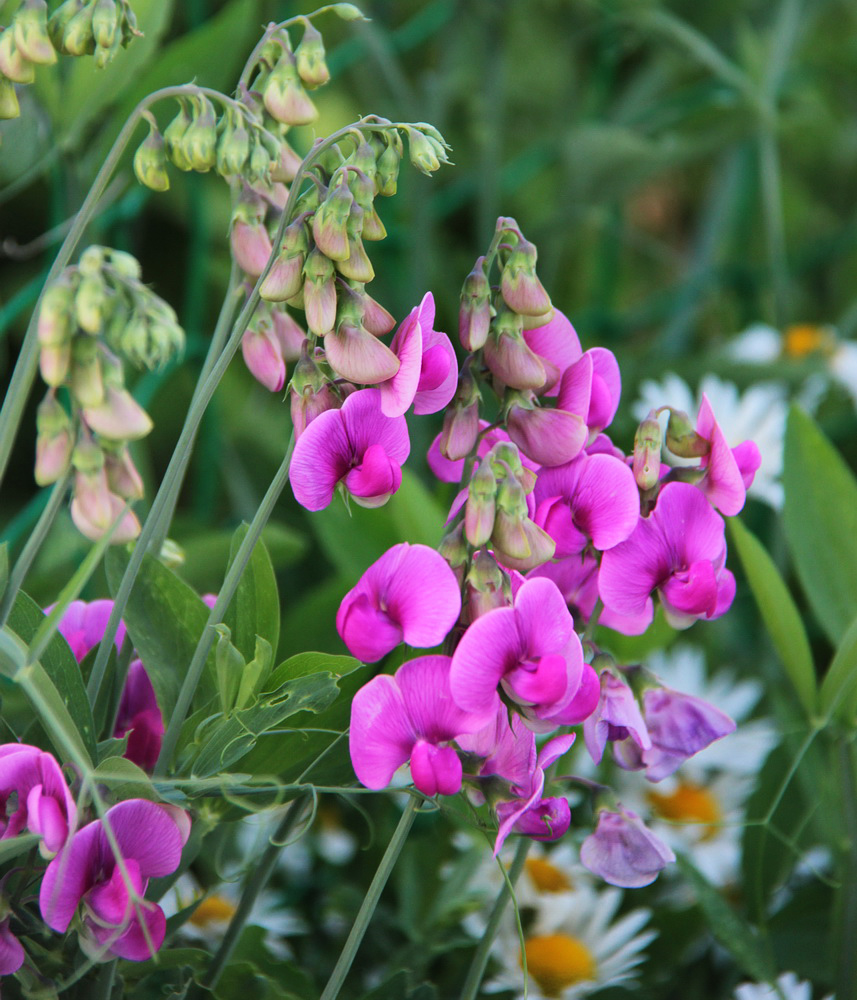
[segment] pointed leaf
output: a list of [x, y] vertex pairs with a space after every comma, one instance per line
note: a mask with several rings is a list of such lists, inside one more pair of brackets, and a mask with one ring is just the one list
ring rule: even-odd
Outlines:
[[846, 632], [837, 648], [830, 666], [821, 686], [820, 699], [821, 711], [825, 717], [829, 714], [852, 727], [857, 713], [857, 620], [855, 620]]
[[[279, 598], [274, 570], [264, 543], [261, 538], [254, 548], [249, 561], [240, 579], [237, 590], [224, 616], [224, 622], [231, 630], [233, 643], [248, 663], [254, 658], [256, 646], [256, 636], [263, 638], [276, 650], [279, 638], [280, 620]], [[248, 525], [242, 523], [233, 536], [230, 554], [230, 564], [234, 559], [240, 545], [247, 533]]]

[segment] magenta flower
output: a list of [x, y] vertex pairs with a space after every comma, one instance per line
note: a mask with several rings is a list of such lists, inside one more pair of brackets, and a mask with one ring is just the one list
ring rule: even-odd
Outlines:
[[571, 323], [565, 315], [555, 308], [549, 322], [536, 328], [524, 331], [524, 339], [529, 347], [541, 360], [547, 376], [547, 388], [543, 394], [547, 396], [556, 396], [559, 390], [559, 384], [563, 373], [581, 357], [582, 351], [579, 339]]
[[507, 697], [521, 706], [529, 725], [537, 731], [548, 731], [556, 724], [551, 720], [571, 702], [579, 688], [583, 672], [583, 656], [580, 641], [574, 631], [572, 618], [556, 585], [546, 578], [525, 581], [516, 594], [512, 608], [497, 608], [476, 619], [465, 632], [453, 656], [450, 680], [453, 696], [461, 708], [487, 718], [493, 714], [499, 702], [497, 687], [501, 683]]
[[40, 850], [44, 857], [51, 857], [62, 848], [75, 826], [77, 814], [76, 805], [60, 768], [54, 757], [36, 747], [24, 744], [11, 743], [0, 746], [0, 802], [3, 816], [0, 820], [0, 840], [15, 838], [26, 829], [42, 838]]
[[[74, 654], [76, 660], [80, 663], [102, 639], [114, 603], [111, 598], [88, 602], [77, 600], [70, 603], [59, 623], [58, 630], [63, 636]], [[121, 646], [125, 633], [124, 623], [120, 623], [115, 640], [117, 652]], [[54, 604], [45, 609], [45, 615], [53, 611]]]
[[727, 516], [737, 515], [744, 506], [747, 488], [752, 484], [755, 472], [761, 463], [761, 457], [757, 446], [751, 441], [744, 442], [737, 450], [730, 448], [724, 434], [717, 423], [707, 395], [703, 392], [697, 419], [697, 433], [710, 443], [710, 452], [701, 459], [701, 465], [707, 471], [698, 485], [713, 506]]
[[577, 457], [585, 446], [588, 438], [588, 428], [578, 414], [567, 412], [559, 407], [554, 408], [514, 403], [509, 409], [507, 420], [508, 433], [512, 441], [534, 462], [547, 467], [561, 466]]
[[621, 614], [634, 615], [642, 613], [651, 594], [658, 591], [668, 622], [677, 628], [685, 628], [698, 618], [712, 619], [721, 616], [731, 604], [735, 591], [734, 577], [724, 566], [726, 554], [723, 519], [713, 510], [701, 492], [689, 484], [674, 482], [663, 487], [651, 515], [640, 519], [632, 535], [625, 541], [604, 553], [599, 578], [599, 589], [605, 606]]
[[131, 663], [120, 701], [113, 736], [119, 738], [128, 733], [127, 747], [123, 756], [150, 773], [154, 768], [160, 753], [165, 727], [152, 684], [142, 662], [138, 659]]
[[602, 670], [600, 676], [600, 699], [595, 710], [584, 723], [584, 736], [587, 748], [594, 762], [600, 764], [607, 741], [622, 741], [630, 738], [643, 750], [651, 748], [651, 740], [637, 702], [629, 686], [609, 670]]
[[[149, 878], [169, 875], [177, 869], [189, 830], [188, 816], [180, 811], [144, 800], [133, 799], [120, 802], [107, 811], [103, 820], [96, 820], [79, 830], [60, 854], [49, 864], [42, 881], [39, 902], [42, 919], [54, 930], [64, 934], [82, 903], [81, 947], [93, 957], [115, 956], [135, 961], [147, 960], [158, 951], [165, 937], [166, 919], [160, 907], [143, 898]], [[104, 822], [108, 823], [122, 856], [123, 867], [118, 864], [104, 829]]]
[[248, 328], [243, 335], [241, 346], [244, 362], [255, 379], [272, 392], [280, 392], [285, 384], [286, 365], [281, 346], [276, 337], [271, 322], [260, 322], [254, 327]]
[[300, 504], [311, 511], [321, 510], [329, 505], [340, 481], [357, 503], [366, 507], [382, 506], [401, 485], [401, 466], [409, 455], [410, 445], [405, 417], [387, 418], [381, 411], [381, 397], [378, 389], [367, 389], [350, 394], [340, 409], [328, 410], [318, 415], [306, 428], [295, 445], [290, 475], [294, 496]]
[[651, 884], [665, 865], [675, 861], [675, 856], [670, 848], [650, 831], [635, 813], [625, 810], [620, 807], [620, 812], [599, 811], [596, 830], [584, 840], [580, 850], [580, 859], [583, 866], [612, 885], [627, 888], [637, 888]]
[[9, 924], [9, 917], [0, 922], [0, 976], [12, 974], [18, 970], [24, 962], [25, 956], [24, 950], [17, 937], [11, 932]]
[[613, 353], [604, 348], [591, 348], [563, 373], [557, 400], [557, 404], [562, 410], [581, 415], [593, 437], [611, 423], [618, 407], [621, 394], [621, 378], [618, 364]]
[[393, 547], [367, 569], [356, 586], [344, 597], [337, 614], [337, 631], [352, 654], [365, 662], [377, 661], [403, 641], [412, 647], [429, 648], [441, 643], [455, 623], [461, 610], [460, 588], [454, 573], [438, 552], [424, 545], [402, 543]]
[[631, 470], [624, 463], [610, 455], [603, 454], [589, 455], [584, 454], [568, 464], [540, 471], [534, 493], [537, 506], [535, 520], [556, 542], [557, 558], [582, 552], [591, 541], [596, 550], [603, 551], [614, 547], [632, 534], [639, 519], [639, 493]]
[[396, 770], [410, 759], [413, 784], [426, 795], [453, 795], [461, 788], [462, 768], [457, 752], [450, 744], [458, 735], [478, 731], [483, 720], [459, 708], [452, 698], [449, 686], [450, 658], [445, 656], [429, 655], [405, 662], [393, 677], [383, 674], [375, 677], [357, 692], [352, 702], [349, 741], [351, 760], [358, 779], [368, 788], [381, 789], [387, 786]]

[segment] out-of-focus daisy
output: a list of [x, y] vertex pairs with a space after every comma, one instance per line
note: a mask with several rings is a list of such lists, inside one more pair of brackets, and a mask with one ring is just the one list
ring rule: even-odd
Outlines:
[[[160, 905], [168, 917], [201, 900], [190, 917], [181, 927], [178, 933], [185, 939], [199, 942], [210, 949], [219, 943], [237, 909], [241, 896], [241, 884], [227, 882], [206, 893], [191, 875], [185, 874], [180, 877], [162, 900]], [[284, 906], [275, 893], [265, 890], [259, 894], [246, 922], [249, 926], [257, 926], [265, 930], [264, 944], [275, 958], [287, 959], [292, 953], [286, 942], [286, 938], [306, 932], [306, 927], [302, 920]]]
[[[638, 420], [643, 420], [651, 410], [668, 405], [685, 412], [694, 420], [703, 392], [707, 395], [718, 423], [731, 447], [735, 447], [747, 440], [755, 441], [763, 460], [747, 493], [778, 509], [783, 505], [783, 490], [779, 478], [782, 472], [784, 435], [787, 413], [786, 388], [778, 383], [761, 383], [750, 387], [741, 395], [736, 385], [709, 374], [704, 376], [695, 396], [685, 381], [672, 373], [666, 373], [660, 381], [646, 380], [640, 386], [640, 397], [631, 410]], [[672, 466], [697, 464], [699, 459], [681, 459], [664, 448], [665, 461]], [[660, 418], [664, 430], [669, 416], [665, 411]]]
[[[746, 983], [737, 987], [734, 995], [736, 1000], [812, 1000], [812, 984], [807, 981], [800, 981], [794, 972], [785, 972], [777, 978], [776, 985]], [[834, 1000], [831, 995], [826, 1000]]]

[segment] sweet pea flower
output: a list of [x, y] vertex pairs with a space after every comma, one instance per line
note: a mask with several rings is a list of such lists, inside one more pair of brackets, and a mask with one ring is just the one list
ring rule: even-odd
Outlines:
[[128, 674], [120, 701], [113, 736], [118, 739], [128, 733], [127, 748], [123, 756], [147, 771], [153, 771], [160, 753], [165, 727], [152, 684], [142, 662], [138, 658], [130, 664]]
[[[51, 857], [62, 848], [75, 826], [77, 814], [76, 805], [58, 763], [52, 755], [30, 745], [11, 743], [0, 746], [0, 801], [4, 818], [0, 819], [0, 840], [11, 839], [26, 830], [41, 837], [40, 851], [44, 857]], [[11, 814], [9, 799], [16, 796], [16, 805]]]
[[554, 308], [552, 316], [546, 324], [524, 331], [524, 339], [532, 351], [539, 356], [548, 377], [547, 387], [542, 394], [546, 396], [556, 396], [559, 391], [559, 383], [564, 372], [582, 356], [581, 344], [572, 324], [560, 310]]
[[596, 710], [584, 721], [584, 736], [587, 748], [596, 765], [601, 761], [607, 741], [619, 741], [631, 739], [643, 750], [651, 748], [652, 742], [635, 697], [629, 686], [607, 669], [600, 672], [600, 697]]
[[[78, 600], [71, 602], [59, 622], [58, 630], [66, 640], [79, 664], [102, 639], [114, 603], [112, 599], [101, 599], [89, 602]], [[118, 652], [125, 635], [125, 626], [121, 621], [116, 634], [115, 643]], [[45, 608], [45, 614], [49, 614], [55, 605]]]
[[726, 516], [736, 515], [744, 506], [747, 488], [752, 484], [755, 472], [762, 463], [758, 447], [751, 441], [744, 442], [733, 450], [717, 422], [707, 395], [703, 392], [698, 414], [696, 432], [710, 443], [710, 452], [701, 458], [701, 465], [706, 471], [698, 486], [713, 506]]
[[610, 884], [625, 888], [637, 888], [651, 884], [665, 865], [675, 861], [675, 856], [671, 849], [645, 826], [637, 814], [620, 807], [620, 812], [599, 811], [596, 830], [586, 838], [580, 848], [580, 861], [586, 868]]
[[685, 628], [699, 618], [713, 619], [722, 615], [730, 607], [735, 591], [735, 578], [724, 566], [726, 554], [723, 519], [715, 512], [701, 492], [689, 483], [669, 483], [661, 490], [655, 507], [649, 516], [641, 519], [628, 539], [603, 554], [598, 587], [605, 606], [621, 614], [634, 615], [643, 613], [652, 592], [658, 591], [668, 621], [676, 628]]
[[9, 918], [0, 921], [0, 976], [12, 974], [18, 970], [24, 962], [25, 955], [22, 945], [16, 936], [10, 931]]
[[[46, 924], [57, 932], [64, 933], [82, 903], [81, 947], [93, 958], [119, 957], [135, 961], [147, 960], [158, 951], [165, 937], [166, 919], [159, 905], [143, 899], [149, 878], [170, 875], [178, 867], [189, 830], [188, 816], [176, 809], [140, 799], [129, 799], [108, 809], [103, 820], [96, 820], [76, 832], [65, 848], [48, 866], [42, 881], [39, 898], [41, 915]], [[105, 822], [109, 825], [123, 861], [121, 868], [105, 832]]]
[[546, 579], [532, 579], [525, 582], [516, 593], [513, 608], [497, 608], [476, 619], [465, 632], [453, 656], [450, 680], [453, 696], [462, 709], [491, 718], [500, 700], [496, 686], [501, 683], [507, 697], [521, 706], [528, 725], [538, 731], [548, 731], [556, 725], [551, 719], [569, 705], [580, 687], [583, 671], [582, 648], [565, 601], [554, 583]]
[[403, 543], [394, 546], [367, 569], [356, 586], [344, 597], [337, 614], [336, 625], [341, 637], [352, 654], [365, 662], [375, 662], [402, 642], [417, 648], [429, 648], [441, 643], [455, 623], [461, 610], [460, 588], [454, 573], [440, 554], [426, 545]]
[[295, 499], [307, 509], [315, 512], [328, 506], [340, 481], [358, 505], [368, 507], [382, 506], [401, 485], [401, 466], [409, 455], [410, 446], [406, 421], [402, 416], [388, 418], [381, 412], [381, 393], [376, 389], [367, 389], [350, 394], [340, 409], [327, 410], [316, 417], [306, 428], [295, 445], [290, 476]]
[[579, 553], [591, 542], [596, 550], [602, 551], [612, 548], [628, 538], [636, 528], [639, 517], [639, 495], [632, 471], [621, 461], [608, 454], [585, 455], [557, 468], [543, 469], [539, 474], [534, 493], [537, 506], [535, 520], [556, 541], [556, 557], [561, 557]]
[[352, 764], [358, 778], [366, 787], [377, 790], [387, 786], [396, 770], [409, 760], [414, 784], [424, 795], [454, 794], [461, 788], [462, 766], [456, 750], [450, 744], [458, 735], [478, 731], [484, 720], [463, 710], [453, 701], [449, 686], [450, 657], [430, 655], [410, 660], [401, 666], [394, 676], [379, 674], [357, 692], [352, 702], [349, 744]]
[[619, 405], [621, 393], [621, 378], [618, 363], [612, 352], [605, 348], [596, 347], [588, 350], [563, 373], [557, 400], [557, 404], [561, 409], [578, 414], [583, 418], [593, 438], [612, 422]]

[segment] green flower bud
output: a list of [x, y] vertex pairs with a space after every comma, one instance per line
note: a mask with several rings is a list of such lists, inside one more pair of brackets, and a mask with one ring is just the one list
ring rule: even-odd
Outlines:
[[408, 126], [406, 130], [409, 142], [409, 153], [412, 164], [424, 174], [429, 175], [437, 170], [443, 164], [448, 164], [447, 150], [449, 148], [436, 129], [421, 123], [417, 128]]
[[311, 89], [323, 85], [329, 81], [330, 73], [325, 61], [325, 51], [321, 34], [307, 19], [304, 34], [295, 52], [296, 66], [298, 74], [303, 83]]
[[460, 297], [459, 320], [459, 335], [462, 346], [468, 351], [476, 351], [482, 348], [487, 341], [492, 313], [490, 301], [491, 297], [491, 288], [484, 270], [485, 257], [480, 257], [471, 272], [465, 280]]
[[463, 523], [459, 524], [443, 537], [438, 548], [439, 553], [449, 564], [454, 571], [459, 569], [467, 563], [469, 548], [463, 533]]
[[93, 7], [85, 6], [71, 17], [67, 23], [63, 33], [61, 50], [67, 54], [75, 56], [92, 55], [95, 50], [95, 41], [92, 29], [92, 21]]
[[56, 50], [64, 53], [63, 39], [66, 27], [73, 17], [83, 9], [85, 5], [84, 0], [65, 0], [48, 19], [47, 27], [49, 38]]
[[158, 130], [154, 118], [149, 117], [149, 134], [140, 145], [134, 155], [133, 166], [135, 175], [140, 183], [152, 190], [162, 192], [168, 190], [170, 185], [165, 147], [165, 140]]
[[181, 147], [182, 153], [193, 169], [200, 172], [206, 172], [216, 165], [217, 120], [213, 104], [204, 96], [194, 96], [189, 99], [191, 108], [191, 122], [177, 141]]
[[674, 455], [684, 458], [702, 457], [710, 452], [710, 443], [697, 433], [687, 414], [682, 411], [669, 407], [670, 413], [666, 434], [666, 446]]
[[354, 197], [346, 181], [345, 174], [341, 172], [333, 177], [326, 196], [314, 215], [312, 222], [313, 237], [318, 248], [330, 259], [336, 261], [346, 260], [350, 254], [347, 225], [354, 201]]
[[481, 464], [471, 479], [468, 489], [468, 496], [465, 507], [465, 532], [468, 542], [475, 548], [480, 548], [490, 539], [493, 530], [495, 514], [495, 497], [497, 489], [497, 482], [489, 462]]
[[340, 2], [332, 4], [328, 9], [345, 21], [365, 21], [369, 20], [359, 9], [357, 6], [351, 3]]
[[633, 471], [635, 479], [639, 488], [644, 491], [652, 489], [658, 483], [660, 471], [660, 460], [662, 440], [662, 431], [654, 411], [652, 411], [640, 424], [635, 434], [633, 454]]
[[100, 406], [105, 397], [105, 393], [98, 342], [94, 338], [79, 336], [72, 341], [70, 375], [70, 390], [77, 404], [83, 408]]
[[237, 113], [232, 107], [228, 107], [220, 122], [219, 128], [220, 134], [217, 142], [216, 153], [216, 170], [222, 177], [230, 177], [241, 173], [250, 154], [250, 137], [242, 116]]
[[94, 335], [100, 332], [104, 323], [104, 316], [107, 303], [107, 288], [101, 275], [92, 275], [86, 274], [81, 279], [75, 298], [75, 313], [79, 326], [88, 333]]
[[303, 125], [310, 124], [318, 118], [318, 112], [313, 103], [303, 88], [296, 67], [295, 58], [291, 52], [284, 50], [282, 55], [270, 73], [264, 85], [263, 100], [266, 108], [274, 119], [286, 125]]
[[7, 28], [0, 35], [0, 73], [15, 83], [24, 84], [32, 83], [35, 78], [34, 64], [25, 57], [16, 45], [12, 28]]
[[47, 23], [47, 0], [26, 0], [13, 17], [14, 38], [18, 49], [23, 56], [32, 63], [47, 65], [55, 63], [57, 56], [48, 34]]
[[100, 471], [104, 465], [104, 455], [102, 449], [88, 433], [84, 432], [78, 440], [72, 454], [72, 462], [76, 471], [86, 475]]
[[94, 56], [95, 56], [95, 64], [97, 68], [102, 69], [111, 62], [121, 46], [121, 33], [117, 31], [111, 46], [106, 46], [96, 45]]
[[271, 269], [260, 287], [260, 296], [268, 301], [285, 301], [294, 297], [303, 288], [303, 268], [308, 250], [308, 238], [303, 218], [299, 217], [286, 228], [278, 255]]
[[134, 282], [138, 282], [141, 278], [142, 273], [140, 264], [134, 256], [128, 252], [112, 249], [109, 252], [109, 257], [110, 265], [119, 277], [123, 279], [129, 279]]
[[167, 127], [163, 136], [167, 155], [178, 168], [184, 171], [192, 170], [193, 166], [185, 151], [182, 140], [192, 121], [186, 100], [179, 98], [179, 111]]
[[250, 137], [250, 154], [247, 172], [251, 180], [268, 181], [273, 165], [272, 160], [265, 145], [254, 130]]
[[64, 383], [71, 364], [71, 338], [63, 343], [43, 346], [40, 350], [39, 361], [40, 371], [43, 381], [51, 387], [57, 387]]
[[121, 38], [119, 11], [116, 4], [115, 0], [95, 0], [92, 18], [92, 30], [96, 45], [105, 49], [110, 49], [116, 40]]
[[142, 37], [142, 32], [138, 31], [136, 15], [127, 0], [119, 0], [120, 12], [120, 21], [121, 41], [122, 47], [127, 47], [135, 37]]
[[8, 120], [16, 118], [20, 116], [20, 108], [14, 84], [0, 72], [0, 120]]
[[74, 301], [77, 282], [75, 273], [66, 271], [46, 289], [41, 302], [37, 324], [38, 341], [43, 346], [57, 346], [69, 342], [75, 327], [74, 312]]
[[397, 131], [393, 131], [385, 134], [386, 146], [377, 158], [375, 182], [378, 194], [387, 197], [397, 194], [397, 181], [401, 159], [403, 152], [403, 146], [401, 138]]

